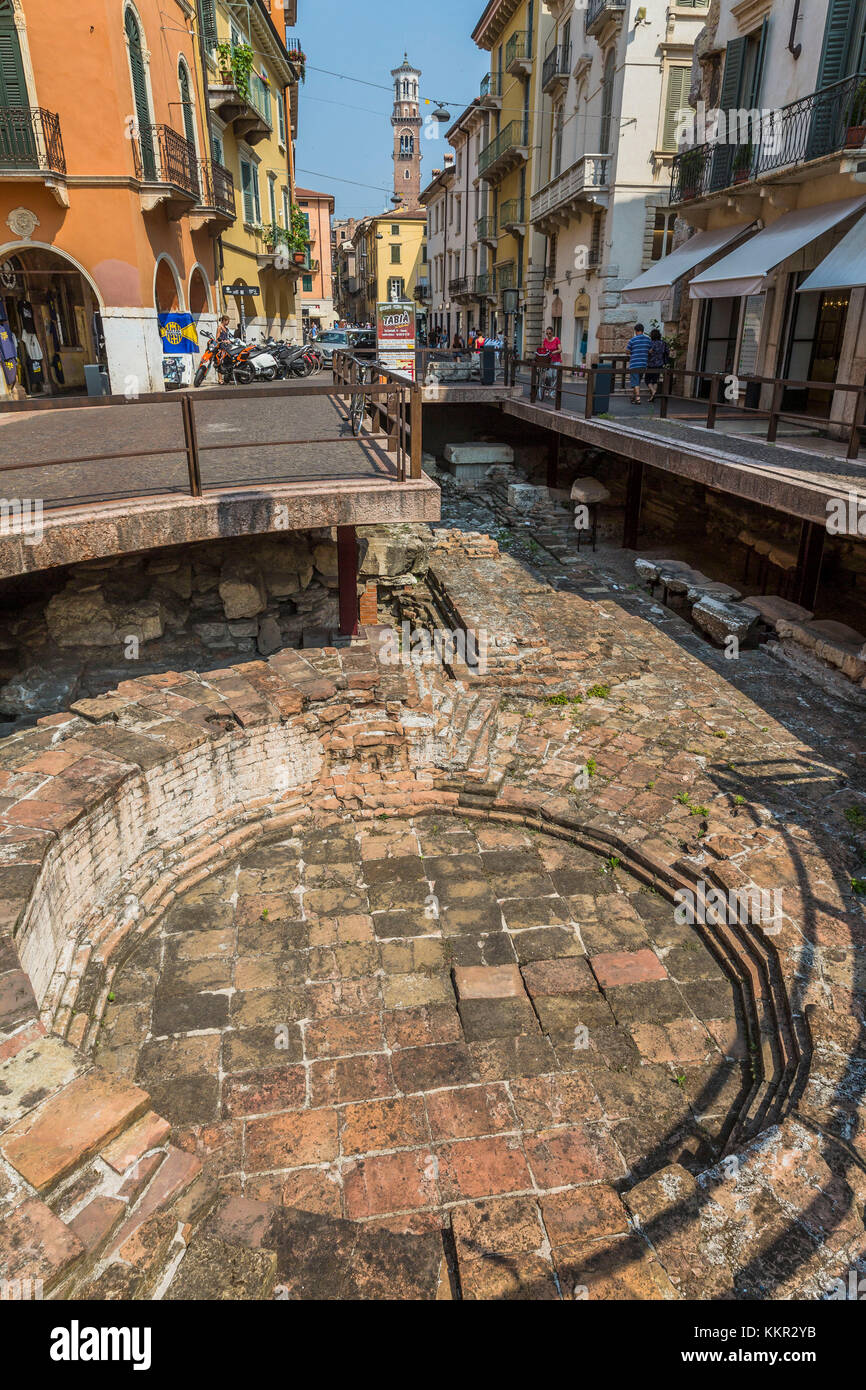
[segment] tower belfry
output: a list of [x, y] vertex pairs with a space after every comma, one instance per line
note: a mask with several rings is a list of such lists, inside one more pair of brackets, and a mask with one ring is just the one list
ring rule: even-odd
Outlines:
[[422, 122], [420, 112], [419, 83], [421, 72], [409, 63], [405, 52], [403, 63], [391, 72], [394, 83], [394, 109], [392, 120], [394, 135], [394, 194], [404, 208], [417, 210], [421, 187], [421, 156], [420, 143]]

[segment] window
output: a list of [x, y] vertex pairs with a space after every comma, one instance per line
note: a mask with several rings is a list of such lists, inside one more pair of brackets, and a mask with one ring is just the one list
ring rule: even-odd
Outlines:
[[246, 159], [241, 158], [240, 162], [244, 217], [244, 221], [249, 224], [259, 224], [261, 220], [261, 209], [257, 166]]
[[391, 245], [390, 250], [391, 254], [390, 259], [392, 264], [401, 264], [401, 245], [397, 243]]
[[399, 153], [401, 158], [411, 158], [414, 153], [414, 137], [411, 133], [405, 132], [400, 135]]
[[215, 50], [217, 43], [217, 32], [215, 8], [215, 0], [199, 0], [199, 9], [201, 29], [205, 46], [208, 51]]
[[421, 252], [421, 257], [422, 263], [427, 263], [428, 259], [428, 250], [426, 241], [422, 243]]
[[560, 173], [562, 168], [562, 157], [564, 122], [564, 107], [560, 103], [556, 108], [554, 116], [553, 166], [552, 173], [553, 177], [557, 177]]
[[272, 224], [276, 224], [277, 220], [276, 185], [276, 175], [268, 174], [268, 185], [270, 216]]
[[404, 282], [402, 278], [394, 277], [389, 280], [389, 297], [391, 300], [398, 299], [402, 299], [404, 291]]
[[664, 111], [661, 148], [666, 151], [677, 151], [677, 130], [680, 123], [678, 116], [678, 112], [688, 110], [688, 94], [691, 76], [691, 69], [684, 66], [674, 66], [669, 68], [668, 72]]
[[615, 51], [612, 47], [608, 52], [605, 61], [601, 95], [602, 99], [599, 154], [611, 154], [611, 126], [613, 106], [613, 90], [615, 71]]
[[281, 145], [286, 146], [286, 127], [284, 97], [283, 93], [279, 92], [276, 96], [276, 102], [278, 122], [278, 140]]
[[676, 213], [667, 211], [663, 209], [656, 209], [654, 217], [651, 257], [651, 261], [657, 261], [667, 256], [672, 249]]
[[283, 224], [288, 229], [290, 221], [290, 214], [289, 193], [287, 188], [283, 186], [282, 193], [282, 202]]
[[191, 92], [190, 76], [185, 63], [181, 60], [178, 69], [178, 78], [185, 138], [195, 148], [195, 123]]
[[224, 166], [224, 150], [222, 136], [214, 133], [212, 140], [212, 156], [215, 162]]
[[312, 275], [304, 275], [302, 278], [302, 290], [306, 293], [312, 293], [313, 289], [313, 279]]
[[400, 224], [391, 224], [391, 235], [400, 235]]

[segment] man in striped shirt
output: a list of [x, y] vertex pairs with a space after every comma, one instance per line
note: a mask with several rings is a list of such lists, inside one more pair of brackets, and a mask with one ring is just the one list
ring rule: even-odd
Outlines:
[[634, 403], [640, 404], [640, 391], [641, 377], [647, 368], [651, 343], [650, 337], [645, 333], [643, 324], [638, 322], [635, 326], [635, 333], [627, 344], [627, 350], [629, 354], [629, 371]]

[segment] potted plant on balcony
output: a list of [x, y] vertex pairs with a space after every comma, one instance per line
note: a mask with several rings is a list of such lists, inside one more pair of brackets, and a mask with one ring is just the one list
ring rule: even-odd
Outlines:
[[224, 41], [217, 45], [216, 54], [222, 85], [234, 86], [244, 101], [250, 101], [250, 77], [254, 63], [254, 54], [252, 48], [246, 44], [233, 45]]
[[287, 247], [296, 265], [303, 265], [307, 258], [310, 239], [307, 219], [299, 208], [293, 204], [290, 209], [289, 226], [286, 230], [287, 237], [286, 242]]
[[866, 143], [866, 80], [860, 82], [851, 99], [851, 103], [846, 115], [847, 130], [846, 132], [845, 147], [849, 149], [858, 149]]
[[734, 156], [732, 167], [732, 180], [734, 184], [746, 182], [750, 176], [753, 148], [751, 142], [739, 146]]

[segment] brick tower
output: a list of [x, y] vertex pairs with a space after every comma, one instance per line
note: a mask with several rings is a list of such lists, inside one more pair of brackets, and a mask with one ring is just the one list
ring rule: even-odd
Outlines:
[[405, 53], [403, 63], [392, 71], [395, 97], [392, 124], [394, 132], [394, 193], [405, 210], [418, 210], [421, 187], [421, 158], [420, 141], [422, 124], [419, 105], [419, 87], [420, 71], [411, 66]]

